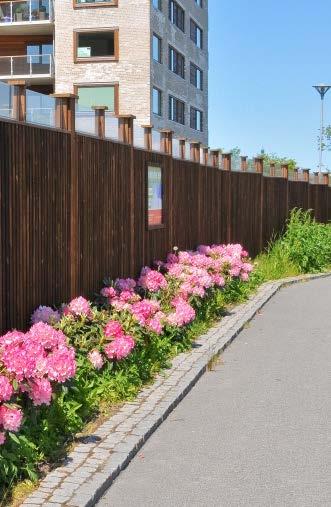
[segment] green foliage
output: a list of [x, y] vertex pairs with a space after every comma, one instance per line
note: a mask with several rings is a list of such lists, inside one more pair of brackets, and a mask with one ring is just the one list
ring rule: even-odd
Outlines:
[[281, 245], [284, 251], [284, 255], [287, 255], [290, 261], [296, 266], [300, 273], [312, 273], [321, 272], [326, 269], [331, 265], [331, 224], [323, 224], [316, 222], [311, 213], [300, 210], [293, 210], [287, 225], [287, 229], [281, 241]]

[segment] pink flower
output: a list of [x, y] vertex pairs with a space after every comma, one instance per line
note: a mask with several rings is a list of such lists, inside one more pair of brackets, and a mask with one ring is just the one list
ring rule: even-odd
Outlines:
[[65, 315], [70, 315], [70, 314], [76, 317], [83, 316], [87, 317], [91, 317], [92, 313], [91, 307], [89, 301], [88, 301], [83, 297], [77, 297], [71, 301], [65, 309], [64, 312]]
[[141, 301], [134, 304], [132, 306], [131, 312], [133, 316], [138, 322], [140, 325], [144, 326], [147, 319], [152, 318], [154, 314], [160, 310], [160, 302], [156, 301], [145, 298]]
[[195, 311], [193, 307], [189, 303], [184, 300], [180, 298], [176, 298], [172, 303], [175, 308], [174, 312], [168, 315], [167, 322], [172, 326], [181, 327], [191, 322], [195, 317]]
[[10, 382], [6, 376], [0, 375], [0, 402], [7, 401], [9, 401], [11, 397], [13, 394], [13, 388]]
[[6, 430], [14, 432], [17, 432], [21, 426], [23, 415], [22, 410], [14, 408], [10, 408], [6, 406], [0, 406], [0, 423], [3, 427]]
[[103, 358], [99, 351], [98, 350], [94, 350], [90, 352], [89, 351], [88, 358], [89, 360], [94, 367], [94, 368], [98, 370], [101, 369], [104, 363]]
[[134, 290], [136, 286], [136, 282], [134, 279], [128, 278], [126, 279], [116, 279], [115, 284], [116, 289], [121, 292], [124, 291], [132, 291]]
[[247, 282], [249, 280], [249, 276], [248, 273], [244, 272], [242, 274], [241, 272], [240, 279], [243, 281]]
[[151, 292], [157, 292], [161, 289], [164, 289], [168, 286], [167, 281], [164, 276], [160, 272], [156, 270], [152, 270], [146, 266], [142, 271], [138, 283], [142, 288]]
[[0, 433], [0, 445], [3, 445], [5, 442], [6, 438], [5, 433], [1, 432]]
[[101, 295], [104, 297], [111, 299], [116, 296], [116, 292], [114, 288], [112, 287], [104, 287], [101, 291]]
[[110, 320], [107, 324], [105, 328], [104, 333], [107, 338], [119, 338], [123, 336], [124, 332], [122, 326], [118, 321], [114, 320]]
[[50, 405], [52, 394], [52, 390], [51, 383], [45, 378], [40, 379], [36, 379], [29, 383], [29, 396], [33, 402], [34, 406], [38, 406], [43, 404]]
[[123, 359], [128, 356], [136, 344], [134, 340], [131, 336], [125, 335], [116, 339], [109, 344], [104, 348], [105, 353], [109, 359], [114, 360], [119, 360]]
[[62, 347], [48, 356], [47, 361], [47, 365], [48, 375], [49, 379], [62, 383], [74, 376], [76, 372], [75, 351], [72, 347]]
[[60, 321], [61, 317], [60, 312], [53, 310], [51, 307], [47, 306], [39, 306], [34, 312], [31, 317], [31, 324], [35, 324], [39, 322], [43, 322], [49, 324], [56, 323]]
[[62, 332], [55, 329], [49, 325], [40, 321], [39, 323], [33, 325], [30, 329], [28, 333], [30, 337], [35, 339], [46, 349], [53, 349], [61, 346], [66, 345], [66, 337]]

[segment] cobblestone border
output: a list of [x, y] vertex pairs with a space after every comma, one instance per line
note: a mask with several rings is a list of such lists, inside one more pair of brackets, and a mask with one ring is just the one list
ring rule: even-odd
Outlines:
[[154, 384], [142, 390], [134, 402], [127, 402], [116, 414], [103, 424], [91, 435], [85, 439], [85, 443], [79, 443], [68, 456], [64, 464], [47, 475], [38, 488], [23, 502], [22, 506], [67, 507], [91, 507], [98, 501], [118, 475], [128, 464], [144, 443], [186, 395], [205, 372], [210, 361], [231, 343], [244, 327], [281, 287], [331, 275], [328, 273], [320, 275], [310, 275], [286, 279], [262, 285], [254, 295], [244, 304], [237, 306], [214, 327], [196, 341], [192, 351], [178, 355], [173, 361], [171, 369], [167, 370], [158, 376]]

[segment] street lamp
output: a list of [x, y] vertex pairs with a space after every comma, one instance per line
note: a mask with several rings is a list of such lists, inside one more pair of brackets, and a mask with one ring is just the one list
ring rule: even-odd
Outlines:
[[327, 92], [331, 87], [331, 85], [321, 84], [317, 85], [314, 85], [313, 88], [315, 88], [320, 95], [321, 99], [321, 114], [320, 135], [319, 160], [319, 164], [318, 168], [320, 173], [322, 172], [323, 162], [323, 153], [324, 131], [324, 99], [325, 95]]

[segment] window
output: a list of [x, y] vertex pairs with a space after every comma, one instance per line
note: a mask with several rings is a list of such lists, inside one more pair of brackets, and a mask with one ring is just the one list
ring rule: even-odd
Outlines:
[[108, 107], [108, 112], [112, 112], [117, 114], [118, 92], [118, 85], [94, 85], [90, 86], [80, 85], [75, 85], [75, 93], [79, 96], [77, 107], [77, 112], [87, 112], [91, 111], [92, 106], [100, 105]]
[[175, 1], [173, 0], [169, 0], [169, 18], [172, 23], [178, 27], [181, 31], [185, 32], [185, 12], [181, 6]]
[[190, 65], [190, 83], [198, 89], [203, 91], [203, 71], [194, 64], [192, 62]]
[[191, 107], [190, 112], [190, 127], [195, 130], [203, 132], [203, 113], [199, 110], [193, 107]]
[[100, 7], [113, 6], [117, 6], [118, 4], [118, 0], [74, 0], [74, 7]]
[[158, 10], [162, 11], [162, 0], [153, 0], [153, 7]]
[[27, 54], [32, 58], [27, 59], [30, 63], [30, 60], [32, 64], [45, 64], [49, 66], [51, 59], [51, 55], [53, 55], [53, 43], [28, 43], [26, 47]]
[[154, 34], [153, 35], [153, 41], [152, 45], [153, 59], [158, 62], [161, 63], [162, 63], [162, 42], [161, 38]]
[[198, 48], [202, 49], [203, 47], [203, 32], [201, 28], [191, 19], [190, 28], [190, 34], [191, 40], [195, 43]]
[[149, 165], [147, 169], [147, 191], [148, 227], [151, 228], [161, 226], [163, 223], [163, 195], [162, 172], [162, 167], [154, 165]]
[[185, 103], [176, 98], [172, 96], [169, 96], [169, 119], [173, 121], [184, 125], [185, 123]]
[[176, 50], [171, 46], [169, 46], [169, 69], [173, 72], [179, 76], [184, 79], [185, 77], [185, 59], [183, 55]]
[[75, 32], [75, 57], [77, 62], [85, 61], [112, 60], [118, 60], [118, 30], [114, 30], [102, 29], [103, 30], [89, 31], [79, 31]]
[[162, 116], [162, 93], [159, 89], [154, 87], [153, 90], [153, 113], [159, 116]]
[[203, 0], [195, 0], [195, 2], [197, 5], [198, 6], [201, 8], [203, 8]]

